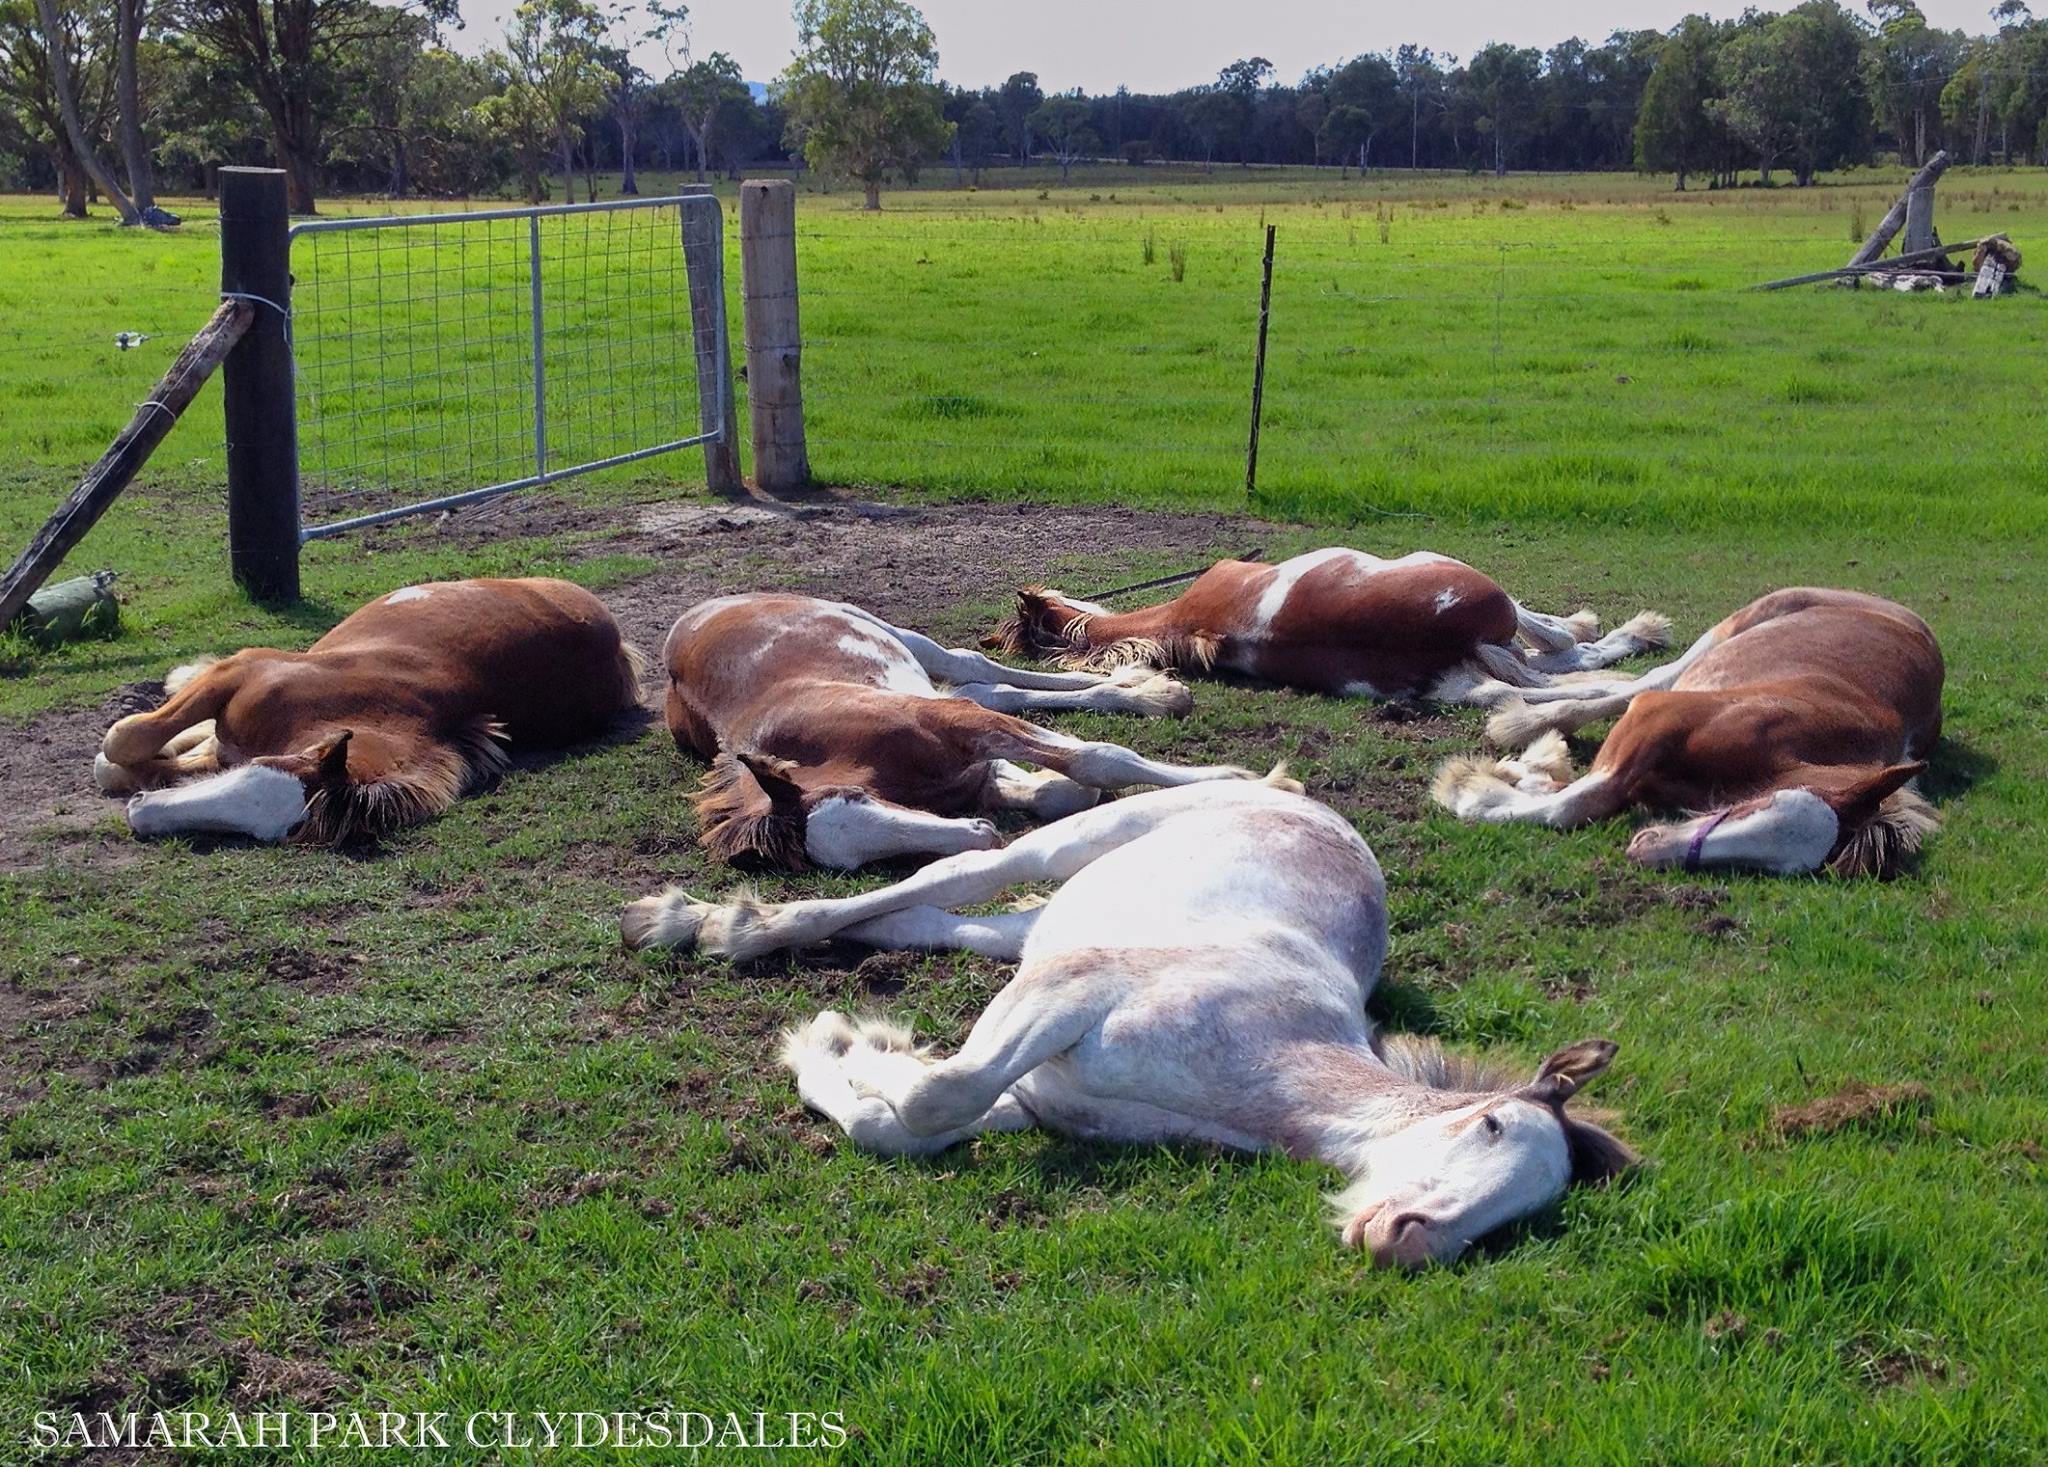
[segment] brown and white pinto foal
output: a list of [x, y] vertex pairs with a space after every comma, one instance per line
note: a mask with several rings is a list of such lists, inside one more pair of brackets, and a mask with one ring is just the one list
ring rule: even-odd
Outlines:
[[1222, 670], [1313, 692], [1382, 699], [1434, 696], [1448, 673], [1531, 686], [1547, 685], [1553, 675], [1598, 670], [1633, 654], [1664, 646], [1670, 623], [1658, 613], [1644, 612], [1604, 638], [1590, 609], [1563, 618], [1528, 610], [1482, 572], [1444, 555], [1423, 551], [1390, 560], [1335, 546], [1302, 554], [1281, 563], [1227, 560], [1214, 564], [1172, 601], [1121, 614], [1040, 586], [1019, 589], [1017, 611], [983, 642], [1007, 652], [1058, 658], [1062, 665], [1097, 669], [1137, 663], [1196, 673]]
[[1254, 777], [1239, 768], [1164, 764], [1114, 744], [1084, 741], [1012, 716], [1023, 711], [1070, 709], [1161, 715], [1185, 714], [1192, 702], [1186, 687], [1150, 669], [1129, 669], [1113, 677], [1013, 669], [892, 625], [855, 606], [794, 594], [760, 593], [717, 597], [684, 611], [665, 640], [666, 722], [681, 749], [713, 762], [696, 797], [702, 843], [725, 859], [796, 869], [808, 864], [845, 869], [893, 856], [948, 853], [995, 846], [1001, 839], [986, 815], [1011, 809], [1050, 819], [1089, 807], [1104, 789]]
[[171, 672], [161, 707], [117, 721], [105, 735], [94, 773], [103, 790], [134, 794], [126, 813], [136, 834], [235, 833], [264, 840], [331, 844], [416, 823], [447, 809], [469, 787], [506, 767], [506, 748], [557, 748], [599, 735], [639, 699], [640, 660], [601, 601], [579, 586], [553, 579], [480, 579], [407, 586], [359, 608], [301, 654], [257, 647]]
[[[1187, 1140], [1318, 1160], [1343, 1172], [1349, 1185], [1331, 1201], [1342, 1239], [1383, 1264], [1414, 1266], [1453, 1258], [1479, 1237], [1548, 1206], [1574, 1181], [1602, 1181], [1634, 1162], [1628, 1147], [1565, 1105], [1614, 1055], [1610, 1041], [1590, 1040], [1554, 1053], [1530, 1078], [1510, 1078], [1449, 1059], [1433, 1042], [1378, 1037], [1364, 1009], [1388, 946], [1384, 880], [1372, 852], [1344, 817], [1304, 797], [1259, 783], [1210, 784], [1138, 794], [1025, 833], [1005, 849], [948, 856], [895, 885], [844, 899], [710, 905], [673, 890], [629, 907], [626, 926], [644, 941], [745, 958], [839, 936], [885, 948], [964, 949], [1019, 963], [1015, 977], [988, 1005], [957, 1055], [939, 1059], [892, 1025], [825, 1012], [786, 1034], [782, 1054], [806, 1102], [835, 1121], [859, 1147], [888, 1154], [932, 1153], [983, 1132], [1041, 1127], [1086, 1139], [1142, 1144]], [[1061, 882], [1044, 906], [990, 916], [958, 916], [950, 909], [987, 903], [1015, 882]]]
[[[1893, 875], [1939, 821], [1929, 804], [1909, 787], [1939, 737], [1944, 666], [1934, 635], [1918, 615], [1886, 599], [1851, 591], [1797, 587], [1765, 595], [1709, 630], [1680, 658], [1639, 678], [1549, 690], [1539, 702], [1530, 691], [1492, 683], [1471, 689], [1478, 700], [1500, 704], [1488, 732], [1497, 742], [1530, 747], [1507, 760], [1450, 760], [1436, 778], [1434, 797], [1465, 820], [1526, 820], [1564, 828], [1599, 820], [1631, 807], [1702, 812], [1681, 823], [1641, 828], [1627, 848], [1632, 860], [1651, 866], [1733, 865], [1789, 873], [1829, 868], [1844, 874]], [[1587, 775], [1574, 781], [1562, 733], [1620, 714]]]

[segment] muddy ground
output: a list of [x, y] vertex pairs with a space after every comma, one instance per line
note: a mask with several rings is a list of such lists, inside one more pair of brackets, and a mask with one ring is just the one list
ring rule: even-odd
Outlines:
[[[677, 613], [703, 597], [745, 590], [792, 589], [853, 601], [902, 624], [958, 640], [975, 631], [962, 608], [1001, 602], [1019, 582], [1051, 579], [1077, 563], [1152, 566], [1161, 555], [1180, 555], [1190, 569], [1217, 555], [1240, 554], [1263, 545], [1277, 527], [1257, 520], [1220, 515], [1014, 504], [887, 505], [827, 494], [788, 505], [646, 505], [622, 511], [531, 493], [516, 495], [431, 527], [367, 533], [445, 536], [455, 544], [558, 535], [587, 536], [613, 521], [617, 530], [582, 541], [575, 554], [585, 559], [624, 554], [655, 558], [662, 569], [601, 591], [629, 638], [654, 653]], [[90, 770], [100, 739], [112, 721], [160, 702], [162, 683], [126, 684], [95, 705], [52, 710], [29, 721], [0, 743], [0, 874], [39, 863], [37, 831], [79, 831], [100, 823], [113, 804], [94, 787]], [[87, 840], [72, 846], [72, 857], [111, 864], [122, 860], [125, 842]], [[1104, 587], [1069, 576], [1065, 589], [1084, 594]]]

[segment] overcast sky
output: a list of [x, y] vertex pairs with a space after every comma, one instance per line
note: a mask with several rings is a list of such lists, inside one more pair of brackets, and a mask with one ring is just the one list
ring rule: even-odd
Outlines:
[[[1124, 84], [1137, 91], [1167, 91], [1212, 79], [1224, 63], [1253, 54], [1271, 59], [1281, 80], [1292, 81], [1313, 66], [1411, 41], [1463, 57], [1491, 40], [1543, 47], [1572, 35], [1598, 41], [1617, 28], [1666, 28], [1690, 10], [1733, 15], [1744, 7], [1738, 0], [1510, 0], [1433, 0], [1429, 4], [1346, 3], [1342, 0], [925, 0], [921, 7], [938, 40], [940, 77], [959, 85], [997, 84], [1016, 70], [1036, 71], [1046, 92], [1078, 86], [1099, 94]], [[695, 53], [723, 50], [736, 58], [748, 80], [767, 82], [788, 63], [796, 32], [786, 0], [692, 0], [691, 17]], [[459, 48], [473, 53], [495, 43], [516, 0], [460, 0], [467, 29], [455, 38]], [[1932, 25], [1980, 32], [1990, 29], [1988, 0], [1919, 0]], [[643, 48], [638, 59], [652, 70], [660, 61], [659, 49]], [[1763, 7], [1782, 10], [1795, 0], [1778, 0]]]

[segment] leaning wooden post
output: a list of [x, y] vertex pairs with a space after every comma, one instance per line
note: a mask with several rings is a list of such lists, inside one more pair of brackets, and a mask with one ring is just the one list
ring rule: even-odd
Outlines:
[[716, 435], [703, 442], [707, 488], [713, 493], [731, 496], [745, 494], [737, 453], [737, 421], [728, 338], [722, 233], [722, 205], [707, 193], [702, 204], [682, 206], [682, 225], [700, 406], [700, 433]]
[[225, 356], [246, 331], [257, 308], [243, 301], [223, 301], [210, 322], [189, 342], [116, 439], [37, 534], [0, 581], [0, 629], [10, 624], [35, 592], [81, 540], [134, 477]]
[[[1848, 267], [1862, 266], [1880, 258], [1891, 240], [1906, 222], [1910, 203], [1916, 193], [1924, 191], [1931, 221], [1932, 187], [1952, 161], [1946, 151], [1938, 151], [1911, 179], [1907, 187], [1863, 244], [1847, 262]], [[1911, 243], [1909, 234], [1908, 252], [1931, 245], [1931, 239], [1918, 246]]]
[[1934, 247], [1937, 240], [1934, 224], [1934, 189], [1931, 181], [1924, 184], [1916, 183], [1906, 194], [1906, 213], [1901, 245], [1902, 252], [1908, 254]]
[[257, 313], [222, 365], [228, 495], [229, 553], [233, 578], [258, 601], [295, 601], [299, 596], [300, 517], [294, 380], [290, 333], [291, 286], [286, 174], [276, 169], [225, 167], [219, 170], [222, 295], [232, 300], [246, 300]]
[[754, 180], [741, 183], [740, 225], [743, 278], [743, 318], [755, 487], [770, 494], [803, 489], [810, 481], [802, 397], [794, 184], [787, 180]]

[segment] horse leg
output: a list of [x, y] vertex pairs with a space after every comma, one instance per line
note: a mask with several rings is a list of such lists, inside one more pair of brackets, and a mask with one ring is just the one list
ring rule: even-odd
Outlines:
[[[166, 686], [176, 685], [176, 690], [154, 711], [126, 716], [112, 725], [103, 738], [101, 753], [114, 765], [142, 765], [158, 756], [173, 737], [199, 724], [215, 720], [243, 682], [236, 658], [203, 667], [195, 673], [183, 668], [174, 671]], [[188, 675], [179, 682], [181, 672]]]
[[1607, 635], [1566, 648], [1533, 652], [1525, 658], [1530, 666], [1544, 673], [1563, 673], [1597, 671], [1626, 658], [1663, 647], [1669, 643], [1670, 619], [1654, 611], [1644, 611]]
[[1100, 798], [1099, 792], [1050, 770], [1031, 771], [1007, 760], [990, 761], [988, 780], [983, 793], [983, 808], [995, 811], [1022, 811], [1041, 821], [1057, 820], [1094, 806]]
[[1170, 675], [1148, 667], [1131, 666], [1104, 678], [1092, 678], [1092, 686], [1068, 690], [1038, 690], [1010, 682], [973, 682], [956, 684], [950, 694], [1003, 714], [1067, 710], [1159, 716], [1184, 716], [1194, 705], [1189, 689]]
[[902, 644], [930, 677], [959, 687], [976, 684], [1006, 685], [1010, 688], [1052, 691], [1080, 691], [1099, 687], [1109, 680], [1092, 673], [1051, 673], [1006, 666], [970, 649], [946, 648], [925, 635], [892, 625], [862, 608], [848, 604], [839, 604], [838, 610], [877, 627]]
[[1548, 687], [1516, 688], [1503, 686], [1501, 697], [1472, 696], [1468, 700], [1495, 708], [1486, 728], [1489, 741], [1504, 747], [1519, 747], [1550, 730], [1568, 733], [1586, 725], [1620, 715], [1641, 693], [1669, 690], [1688, 668], [1726, 637], [1719, 627], [1702, 634], [1680, 657], [1631, 679], [1594, 679]]
[[128, 794], [172, 784], [193, 776], [218, 772], [222, 766], [214, 720], [206, 720], [174, 736], [154, 757], [133, 765], [116, 764], [103, 753], [95, 755], [94, 780], [105, 793]]
[[1560, 781], [1569, 771], [1559, 738], [1558, 747], [1540, 745], [1521, 760], [1499, 762], [1467, 757], [1453, 758], [1441, 766], [1431, 787], [1432, 798], [1463, 820], [1489, 823], [1534, 822], [1558, 829], [1572, 828], [1607, 818], [1624, 808], [1623, 788], [1609, 772], [1594, 772], [1568, 784]]
[[1519, 636], [1530, 646], [1540, 651], [1561, 651], [1598, 637], [1600, 619], [1591, 609], [1583, 609], [1569, 617], [1561, 617], [1534, 611], [1515, 601], [1514, 608]]
[[963, 916], [931, 906], [920, 906], [874, 918], [841, 931], [837, 936], [886, 950], [961, 950], [1000, 961], [1017, 962], [1026, 939], [1044, 908], [1039, 907], [987, 916]]
[[[785, 1034], [780, 1054], [782, 1064], [794, 1072], [802, 1101], [835, 1122], [858, 1147], [883, 1154], [930, 1154], [984, 1132], [1027, 1129], [1034, 1123], [1030, 1114], [1007, 1093], [951, 1128], [924, 1134], [910, 1131], [888, 1101], [873, 1093], [873, 1079], [892, 1070], [922, 1070], [929, 1062], [902, 1029], [875, 1021], [852, 1021], [830, 1010]], [[854, 1074], [863, 1076], [863, 1088], [856, 1089]]]
[[1011, 718], [987, 727], [981, 744], [986, 752], [1052, 769], [1077, 783], [1109, 791], [1131, 786], [1174, 787], [1224, 780], [1259, 780], [1257, 773], [1235, 766], [1187, 766], [1154, 760], [1116, 744], [1081, 740], [1055, 730]]
[[706, 904], [678, 888], [627, 905], [621, 920], [622, 939], [631, 948], [695, 946], [701, 951], [744, 961], [776, 950], [815, 944], [868, 920], [922, 905], [950, 909], [991, 900], [1011, 885], [1036, 880], [1062, 881], [1103, 854], [1150, 831], [1194, 803], [1191, 792], [1161, 793], [1112, 802], [1029, 832], [1005, 848], [963, 852], [937, 860], [903, 881], [852, 897], [762, 904], [747, 899]]

